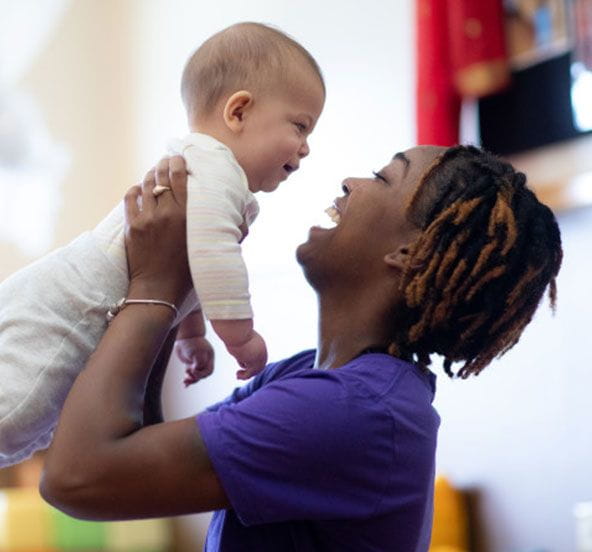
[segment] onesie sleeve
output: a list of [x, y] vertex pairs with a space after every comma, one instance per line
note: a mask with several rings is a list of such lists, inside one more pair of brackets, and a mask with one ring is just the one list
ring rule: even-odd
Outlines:
[[239, 226], [251, 223], [254, 198], [249, 190], [244, 173], [238, 164], [230, 158], [229, 152], [223, 150], [205, 149], [195, 146], [187, 146], [183, 152], [189, 170], [187, 210], [187, 242], [190, 271], [203, 311], [208, 319], [245, 319], [253, 317], [248, 286], [248, 274], [241, 252], [240, 240], [243, 236]]
[[343, 393], [339, 382], [331, 374], [317, 370], [309, 370], [267, 384], [239, 402], [220, 406], [216, 411], [207, 411], [198, 415], [197, 422], [214, 468], [239, 519], [246, 525], [304, 519], [362, 519], [379, 513], [383, 495], [388, 492], [390, 481], [383, 476], [391, 471], [393, 431], [391, 420], [371, 409], [361, 409]]

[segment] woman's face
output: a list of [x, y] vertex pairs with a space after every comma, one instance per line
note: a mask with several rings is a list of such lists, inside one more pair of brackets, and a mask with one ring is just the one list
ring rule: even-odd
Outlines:
[[316, 227], [311, 228], [308, 240], [297, 249], [297, 257], [312, 285], [334, 284], [341, 279], [351, 279], [352, 283], [363, 281], [368, 282], [374, 276], [380, 276], [388, 267], [384, 261], [385, 256], [396, 251], [402, 246], [410, 244], [418, 237], [419, 229], [407, 218], [407, 208], [415, 193], [425, 171], [446, 148], [430, 146], [420, 146], [396, 154], [390, 162], [373, 176], [362, 178], [348, 178], [341, 183], [344, 195], [335, 199], [334, 205], [339, 221], [335, 228], [327, 229]]

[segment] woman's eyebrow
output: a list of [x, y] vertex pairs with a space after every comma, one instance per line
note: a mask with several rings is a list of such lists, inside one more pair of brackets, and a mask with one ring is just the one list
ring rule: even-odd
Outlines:
[[393, 156], [393, 160], [399, 160], [403, 162], [405, 165], [404, 174], [405, 176], [409, 168], [410, 162], [409, 158], [402, 152], [398, 152]]

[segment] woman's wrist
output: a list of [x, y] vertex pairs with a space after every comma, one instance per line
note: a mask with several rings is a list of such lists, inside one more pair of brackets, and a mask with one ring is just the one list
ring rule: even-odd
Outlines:
[[125, 297], [121, 299], [107, 311], [106, 317], [108, 322], [111, 323], [116, 316], [124, 309], [131, 305], [145, 305], [157, 307], [167, 307], [173, 314], [173, 319], [175, 319], [179, 316], [179, 312], [177, 308], [173, 303], [161, 300], [143, 298], [141, 299], [132, 299]]
[[178, 309], [184, 300], [186, 293], [181, 292], [173, 287], [164, 285], [160, 282], [153, 282], [136, 279], [131, 279], [126, 298], [132, 300], [140, 300], [145, 299], [163, 301], [172, 304]]

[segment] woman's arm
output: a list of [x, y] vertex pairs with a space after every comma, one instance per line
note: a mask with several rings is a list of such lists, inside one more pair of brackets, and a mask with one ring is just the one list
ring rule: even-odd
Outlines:
[[162, 405], [161, 397], [165, 374], [175, 342], [176, 336], [178, 332], [176, 327], [169, 334], [165, 341], [160, 353], [155, 361], [147, 381], [146, 390], [144, 401], [144, 425], [150, 425], [163, 422]]
[[[40, 491], [47, 501], [74, 516], [89, 519], [125, 519], [174, 515], [229, 507], [228, 500], [212, 467], [194, 417], [151, 425], [144, 425], [144, 410], [147, 385], [155, 360], [161, 351], [174, 323], [174, 312], [165, 305], [128, 305], [113, 320], [84, 370], [75, 381], [65, 404], [53, 442], [48, 454]], [[131, 189], [126, 198], [126, 243], [131, 278], [128, 299], [159, 299], [175, 304], [181, 303], [191, 286], [186, 256], [185, 231], [186, 173], [182, 158], [173, 158], [169, 162], [159, 163], [155, 183], [173, 188], [156, 198], [151, 194], [155, 184], [154, 176], [145, 178], [141, 194], [142, 210], [138, 209], [139, 188]]]

